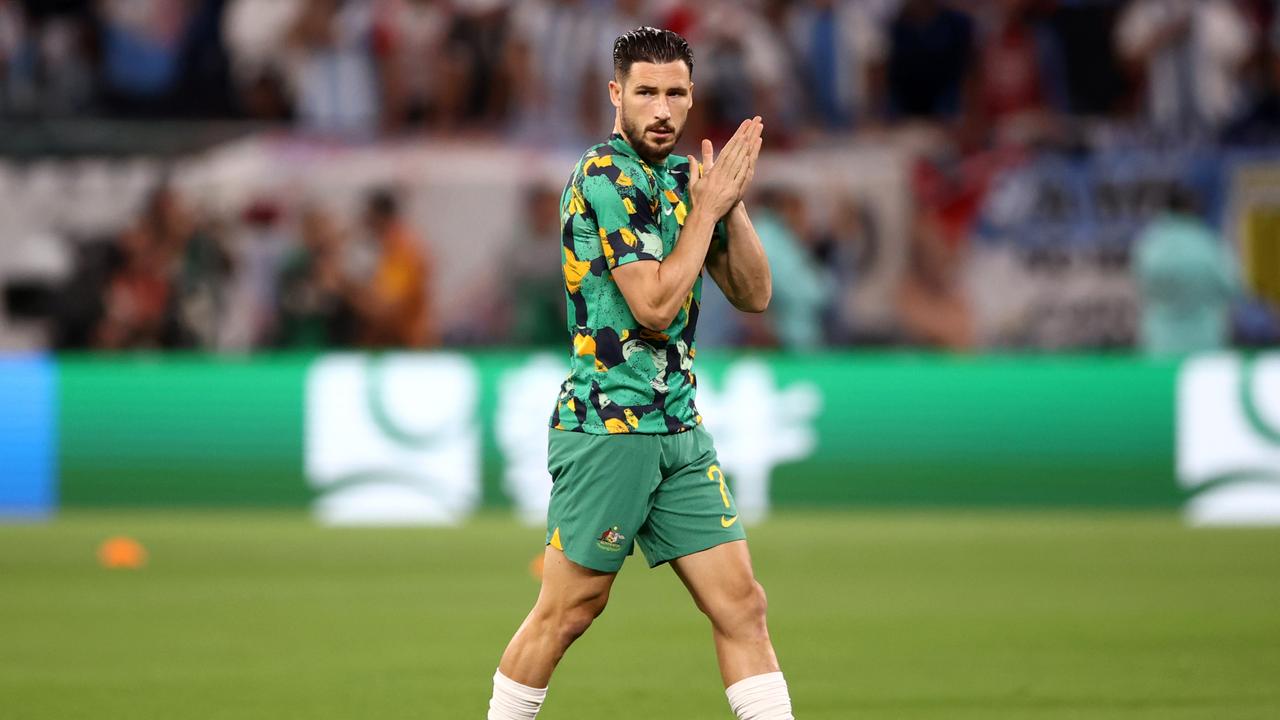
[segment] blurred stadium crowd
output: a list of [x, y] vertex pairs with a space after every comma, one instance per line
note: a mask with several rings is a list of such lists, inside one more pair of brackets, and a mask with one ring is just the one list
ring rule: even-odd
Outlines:
[[[775, 306], [763, 317], [738, 317], [710, 300], [700, 337], [711, 343], [803, 349], [855, 345], [947, 348], [1147, 348], [1170, 352], [1277, 342], [1280, 262], [1268, 196], [1242, 209], [1228, 156], [1263, 160], [1280, 147], [1280, 15], [1269, 0], [838, 0], [730, 2], [726, 0], [0, 0], [0, 116], [10, 140], [0, 140], [0, 185], [29, 183], [31, 166], [82, 141], [87, 127], [154, 127], [158, 139], [177, 121], [310, 138], [314, 143], [403, 147], [405, 143], [491, 146], [575, 154], [607, 133], [613, 118], [605, 90], [613, 37], [648, 23], [681, 32], [695, 49], [696, 102], [685, 137], [723, 139], [743, 116], [766, 116], [769, 152], [782, 163], [814, 153], [866, 158], [865, 148], [892, 148], [905, 158], [900, 205], [873, 202], [824, 178], [768, 183], [752, 201], [775, 270]], [[62, 349], [402, 347], [563, 343], [563, 302], [556, 256], [558, 187], [546, 177], [522, 185], [508, 231], [529, 243], [472, 281], [474, 292], [442, 294], [438, 286], [451, 271], [437, 251], [474, 239], [429, 233], [405, 210], [413, 195], [395, 186], [363, 187], [349, 211], [295, 198], [256, 197], [231, 211], [212, 211], [160, 172], [122, 226], [55, 231], [56, 222], [27, 217], [25, 243], [3, 236], [12, 268], [50, 243], [74, 246], [73, 260], [52, 286], [17, 270], [7, 273], [1, 316], [38, 324], [36, 336], [0, 332], [0, 347], [34, 342]], [[867, 313], [860, 290], [899, 255], [880, 312]], [[465, 312], [443, 312], [444, 302], [470, 303]], [[15, 217], [39, 205], [14, 202]], [[815, 204], [815, 186], [832, 198]]]

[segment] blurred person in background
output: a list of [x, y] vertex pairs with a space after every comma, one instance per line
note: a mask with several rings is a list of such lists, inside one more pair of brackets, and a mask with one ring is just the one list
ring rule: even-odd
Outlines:
[[1280, 141], [1280, 13], [1277, 13], [1259, 55], [1255, 87], [1245, 112], [1230, 125], [1224, 135], [1224, 141], [1229, 144], [1246, 145], [1265, 145]]
[[231, 0], [223, 16], [223, 41], [230, 53], [230, 69], [239, 99], [240, 109], [248, 117], [261, 120], [284, 121], [292, 118], [292, 92], [288, 83], [292, 54], [288, 39], [301, 13], [304, 0]]
[[604, 61], [606, 49], [600, 39], [607, 28], [607, 16], [584, 0], [526, 0], [515, 5], [511, 18], [511, 33], [506, 53], [507, 73], [510, 79], [516, 132], [519, 136], [543, 145], [576, 146], [604, 123], [597, 90], [608, 81], [596, 68]]
[[195, 7], [184, 0], [103, 0], [97, 5], [101, 31], [98, 41], [101, 47], [103, 88], [108, 109], [114, 114], [126, 116], [171, 116], [176, 108], [175, 98], [182, 76], [184, 43]]
[[282, 262], [289, 248], [290, 238], [282, 226], [282, 208], [272, 200], [260, 199], [246, 207], [234, 230], [228, 230], [228, 251], [231, 257], [232, 273], [226, 293], [225, 310], [218, 328], [217, 347], [222, 350], [246, 351], [267, 345], [275, 332], [277, 287]]
[[1047, 11], [1049, 22], [1061, 50], [1068, 109], [1074, 115], [1110, 116], [1120, 112], [1129, 95], [1129, 87], [1115, 48], [1114, 27], [1122, 5], [1111, 0], [1075, 0], [1071, 2], [1053, 2]]
[[25, 10], [19, 0], [0, 0], [0, 116], [12, 116], [31, 112], [37, 105], [37, 56], [28, 30]]
[[447, 130], [491, 130], [500, 126], [507, 116], [511, 102], [511, 84], [507, 44], [510, 38], [510, 10], [507, 0], [453, 0], [454, 13], [445, 43], [446, 60], [440, 97], [442, 126]]
[[899, 323], [908, 344], [955, 351], [972, 350], [976, 344], [976, 330], [972, 309], [962, 281], [963, 252], [957, 245], [948, 242], [944, 221], [937, 212], [926, 208], [914, 224], [911, 236], [911, 248], [907, 269], [897, 292]]
[[231, 260], [218, 235], [199, 225], [177, 191], [165, 181], [149, 195], [142, 211], [119, 238], [119, 262], [106, 287], [95, 344], [108, 349], [216, 347], [231, 270]]
[[226, 308], [233, 278], [233, 258], [225, 243], [225, 235], [220, 223], [213, 221], [200, 222], [179, 192], [169, 184], [164, 184], [152, 195], [147, 213], [148, 220], [160, 245], [165, 270], [173, 280], [174, 334], [168, 339], [171, 345], [185, 347], [216, 348], [226, 314]]
[[823, 130], [844, 130], [881, 118], [884, 112], [885, 66], [888, 50], [884, 29], [868, 3], [852, 0], [811, 0], [803, 3], [789, 3], [786, 31], [791, 53], [798, 58], [810, 116]]
[[239, 111], [231, 69], [230, 55], [223, 38], [223, 18], [231, 0], [188, 0], [192, 12], [184, 33], [179, 61], [179, 74], [174, 95], [176, 115], [186, 118], [225, 118], [235, 116]]
[[1243, 98], [1242, 69], [1252, 52], [1255, 40], [1254, 33], [1246, 19], [1230, 0], [1132, 0], [1121, 17], [1115, 34], [1120, 55], [1129, 62], [1134, 73], [1145, 79], [1147, 95], [1146, 110], [1150, 123], [1160, 131], [1176, 136], [1200, 136], [1217, 131], [1240, 111]]
[[172, 284], [165, 270], [167, 255], [150, 223], [138, 222], [126, 229], [119, 237], [119, 262], [108, 280], [102, 304], [102, 314], [95, 333], [94, 347], [105, 350], [118, 350], [142, 348], [157, 349], [163, 346], [169, 327]]
[[445, 60], [445, 40], [449, 27], [449, 9], [445, 0], [374, 0], [374, 50], [377, 56], [381, 82], [383, 129], [393, 133], [407, 127], [433, 124], [440, 111], [439, 105], [440, 81]]
[[11, 0], [0, 0], [0, 116], [63, 116], [87, 110], [93, 101], [94, 70], [91, 65], [89, 27], [85, 20], [90, 6], [89, 0], [46, 0], [42, 2]]
[[720, 0], [703, 4], [698, 26], [699, 44], [702, 48], [700, 63], [699, 100], [693, 114], [702, 124], [703, 133], [717, 142], [732, 135], [741, 117], [759, 112], [772, 112], [779, 109], [786, 89], [796, 89], [792, 70], [783, 41], [776, 29], [766, 26], [754, 6]]
[[1141, 233], [1135, 245], [1133, 269], [1142, 298], [1142, 311], [1139, 338], [1141, 348], [1149, 355], [1177, 355], [1221, 349], [1229, 343], [1231, 306], [1239, 290], [1238, 271], [1234, 257], [1219, 236], [1198, 214], [1194, 197], [1186, 188], [1175, 188], [1170, 193], [1165, 213], [1151, 222]]
[[816, 262], [831, 279], [832, 295], [829, 310], [824, 320], [826, 338], [833, 345], [848, 345], [858, 341], [875, 339], [863, 334], [857, 318], [857, 292], [860, 274], [864, 274], [881, 262], [878, 235], [874, 219], [865, 204], [856, 196], [849, 194], [837, 198], [832, 216], [826, 227], [819, 232], [813, 245], [813, 254]]
[[803, 197], [798, 191], [774, 188], [761, 193], [760, 208], [753, 221], [761, 243], [769, 259], [774, 281], [774, 290], [770, 306], [764, 316], [776, 344], [785, 350], [801, 352], [817, 350], [825, 345], [824, 329], [825, 319], [834, 297], [835, 285], [830, 273], [818, 263], [809, 250], [807, 239], [811, 230]]
[[373, 16], [371, 6], [366, 2], [355, 0], [311, 0], [305, 2], [288, 35], [288, 45], [293, 52], [294, 85], [298, 93], [297, 116], [305, 128], [321, 132], [362, 137], [373, 135], [380, 127], [380, 92], [373, 52]]
[[382, 189], [371, 192], [366, 203], [364, 221], [376, 244], [377, 257], [372, 276], [364, 283], [346, 279], [344, 291], [355, 312], [357, 323], [357, 343], [365, 348], [419, 348], [437, 344], [439, 336], [431, 306], [433, 266], [425, 244], [402, 216], [398, 199], [391, 190]]
[[25, 56], [28, 52], [25, 12], [17, 0], [0, 0], [0, 82], [0, 89], [4, 90], [0, 98], [0, 109], [6, 116], [12, 113], [16, 97], [22, 97], [22, 91], [14, 89], [31, 82], [23, 74], [29, 72], [26, 67], [28, 61]]
[[556, 255], [561, 242], [560, 205], [560, 191], [549, 186], [537, 185], [527, 191], [525, 197], [525, 218], [520, 231], [513, 239], [513, 247], [508, 256], [513, 258], [514, 266], [510, 269], [508, 306], [513, 315], [509, 337], [512, 342], [539, 347], [563, 345], [565, 330], [564, 305], [564, 284], [559, 267], [546, 260]]
[[53, 347], [59, 350], [80, 350], [97, 346], [99, 342], [99, 330], [104, 316], [109, 284], [120, 264], [123, 247], [117, 238], [93, 238], [75, 245], [72, 270], [53, 299], [51, 316]]
[[983, 28], [977, 54], [976, 94], [972, 118], [995, 137], [998, 143], [1024, 144], [1045, 136], [1053, 130], [1053, 114], [1067, 110], [1067, 92], [1064, 61], [1057, 37], [1048, 24], [1042, 0], [1000, 0], [987, 6], [981, 17]]
[[277, 283], [277, 317], [273, 343], [276, 347], [315, 349], [348, 346], [354, 341], [354, 313], [344, 291], [344, 236], [332, 215], [322, 207], [312, 206], [304, 209], [300, 218], [299, 243], [283, 258]]
[[973, 72], [975, 44], [975, 32], [972, 18], [965, 12], [947, 5], [939, 0], [904, 0], [902, 8], [890, 26], [887, 82], [890, 110], [894, 117], [902, 119], [952, 120], [962, 113], [964, 97]]

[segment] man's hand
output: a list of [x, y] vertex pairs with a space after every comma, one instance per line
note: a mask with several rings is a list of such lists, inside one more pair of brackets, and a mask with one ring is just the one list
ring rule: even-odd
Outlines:
[[730, 162], [745, 162], [745, 168], [733, 173], [737, 181], [735, 195], [726, 215], [716, 217], [717, 222], [723, 216], [727, 233], [727, 243], [710, 248], [704, 266], [735, 308], [748, 312], [759, 313], [767, 309], [772, 293], [772, 279], [767, 257], [742, 201], [754, 176], [756, 164], [761, 146], [762, 121], [757, 116], [725, 146], [718, 163], [714, 164], [713, 149], [709, 141], [704, 140], [702, 149], [705, 168], [708, 176], [718, 173]]
[[725, 145], [718, 160], [714, 158], [713, 146], [709, 140], [704, 139], [702, 143], [703, 164], [701, 168], [693, 156], [688, 156], [690, 161], [690, 194], [694, 212], [704, 212], [717, 221], [741, 202], [754, 175], [756, 162], [762, 145], [763, 122], [759, 116], [742, 123], [736, 133]]
[[660, 262], [635, 262], [613, 269], [612, 274], [634, 317], [642, 326], [661, 332], [669, 327], [685, 302], [704, 267], [716, 222], [738, 206], [754, 173], [755, 161], [761, 145], [762, 121], [757, 117], [742, 123], [734, 137], [725, 145], [718, 159], [713, 158], [711, 144], [705, 140], [702, 148], [707, 171], [700, 172], [697, 162], [690, 156], [690, 191], [692, 207], [681, 230], [675, 249]]

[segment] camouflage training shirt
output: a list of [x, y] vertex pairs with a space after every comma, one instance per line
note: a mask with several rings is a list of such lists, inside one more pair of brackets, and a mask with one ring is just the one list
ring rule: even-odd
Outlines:
[[588, 150], [576, 167], [561, 199], [562, 243], [561, 256], [568, 308], [567, 328], [572, 339], [571, 372], [562, 385], [551, 423], [553, 428], [597, 434], [627, 433], [666, 434], [683, 432], [702, 422], [695, 405], [694, 338], [703, 281], [700, 275], [670, 326], [661, 332], [645, 329], [634, 317], [611, 274], [614, 268], [641, 260], [662, 260], [674, 248], [689, 209], [687, 157], [669, 156], [663, 164], [652, 165], [643, 160], [620, 134], [614, 134], [611, 139]]

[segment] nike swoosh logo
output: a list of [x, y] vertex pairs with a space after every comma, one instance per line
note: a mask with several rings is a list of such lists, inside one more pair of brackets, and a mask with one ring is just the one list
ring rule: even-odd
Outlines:
[[670, 215], [674, 212], [674, 208], [665, 208], [664, 210], [664, 214], [666, 215]]
[[722, 515], [721, 522], [723, 528], [728, 528], [734, 525], [738, 519], [739, 515], [736, 515], [731, 518], [727, 518]]

